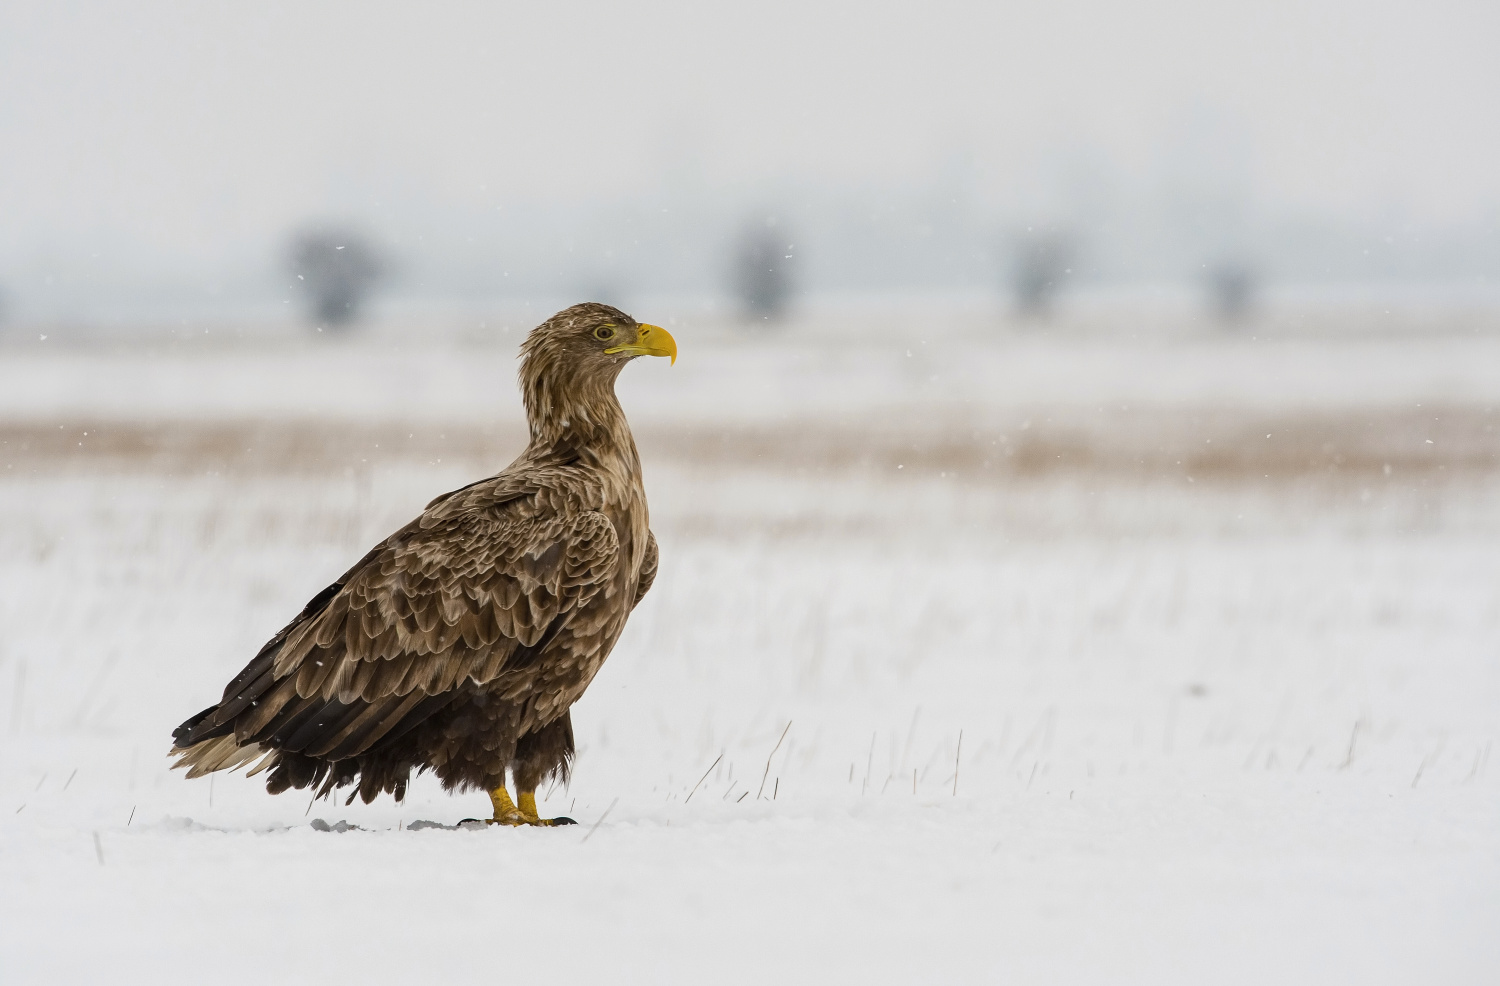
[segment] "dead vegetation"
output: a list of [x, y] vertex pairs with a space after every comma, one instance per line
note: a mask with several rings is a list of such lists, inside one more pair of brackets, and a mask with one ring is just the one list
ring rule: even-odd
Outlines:
[[[1458, 406], [1283, 412], [1215, 409], [1037, 410], [981, 423], [898, 412], [860, 423], [794, 422], [778, 425], [674, 426], [649, 421], [636, 427], [637, 441], [646, 460], [714, 470], [834, 474], [846, 472], [936, 473], [978, 482], [1071, 473], [1097, 473], [1128, 477], [1190, 476], [1223, 480], [1489, 472], [1500, 468], [1500, 415], [1494, 407]], [[54, 425], [14, 421], [0, 424], [0, 473], [141, 469], [174, 472], [343, 474], [381, 463], [447, 462], [486, 473], [502, 467], [524, 446], [525, 434], [518, 426], [333, 422], [302, 419], [279, 421], [100, 421]]]

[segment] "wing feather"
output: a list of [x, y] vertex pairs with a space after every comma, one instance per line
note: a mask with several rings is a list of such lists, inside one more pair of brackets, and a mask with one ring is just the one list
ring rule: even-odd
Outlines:
[[641, 601], [653, 585], [657, 571], [659, 559], [658, 545], [653, 533], [648, 531], [647, 545], [638, 579], [637, 588], [632, 604], [632, 610]]
[[[609, 612], [583, 617], [593, 599], [611, 596], [621, 544], [611, 522], [592, 507], [600, 498], [586, 483], [564, 489], [504, 474], [435, 499], [420, 517], [385, 540], [307, 605], [226, 688], [222, 702], [186, 722], [173, 734], [179, 749], [221, 737], [244, 749], [285, 750], [338, 760], [358, 755], [383, 739], [400, 737], [449, 703], [465, 679], [484, 684], [500, 678], [508, 668], [535, 661], [549, 642], [565, 631], [588, 638], [611, 618]], [[647, 563], [654, 574], [656, 545], [651, 539]], [[501, 691], [526, 690], [518, 681]]]
[[[266, 699], [240, 718], [235, 731], [241, 744], [260, 742], [335, 760], [357, 755], [396, 729], [412, 729], [412, 717], [442, 706], [427, 700], [455, 690], [466, 678], [482, 684], [498, 679], [523, 651], [529, 653], [576, 618], [600, 592], [610, 594], [619, 550], [619, 537], [605, 515], [543, 489], [496, 489], [499, 480], [472, 485], [435, 501], [421, 517], [369, 553], [304, 620], [288, 627], [279, 646], [252, 680]], [[574, 628], [591, 634], [602, 619]]]

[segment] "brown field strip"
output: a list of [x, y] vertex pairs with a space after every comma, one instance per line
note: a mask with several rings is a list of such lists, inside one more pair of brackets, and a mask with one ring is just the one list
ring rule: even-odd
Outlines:
[[[1083, 412], [1078, 409], [1047, 410], [977, 423], [953, 417], [900, 413], [858, 423], [801, 422], [728, 426], [643, 424], [635, 429], [643, 458], [689, 469], [815, 472], [906, 470], [943, 473], [980, 481], [1068, 472], [1249, 478], [1378, 473], [1486, 472], [1500, 469], [1500, 408], [1452, 406], [1427, 408], [1284, 412], [1212, 409], [1165, 409]], [[150, 421], [104, 420], [57, 425], [0, 421], [0, 476], [62, 469], [245, 472], [344, 472], [380, 463], [461, 462], [487, 472], [501, 468], [522, 448], [526, 436], [518, 426], [374, 423], [302, 419], [275, 421]]]

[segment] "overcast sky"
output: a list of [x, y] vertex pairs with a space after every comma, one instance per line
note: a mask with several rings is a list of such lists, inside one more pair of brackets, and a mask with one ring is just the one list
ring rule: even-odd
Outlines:
[[75, 253], [83, 243], [163, 257], [215, 256], [269, 242], [303, 219], [392, 198], [460, 212], [528, 199], [595, 200], [673, 182], [741, 192], [781, 180], [890, 187], [921, 182], [962, 159], [980, 200], [1005, 209], [1044, 193], [1049, 162], [1074, 151], [1129, 176], [1155, 173], [1209, 121], [1210, 166], [1227, 168], [1275, 207], [1354, 217], [1395, 211], [1427, 222], [1461, 222], [1500, 209], [1500, 3], [1283, 2], [833, 3], [812, 2], [580, 4], [168, 3], [84, 4], [8, 2], [0, 6], [0, 263]]

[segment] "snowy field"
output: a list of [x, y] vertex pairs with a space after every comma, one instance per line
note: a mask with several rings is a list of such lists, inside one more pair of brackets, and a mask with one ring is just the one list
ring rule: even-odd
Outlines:
[[577, 828], [463, 831], [452, 823], [489, 811], [483, 796], [449, 797], [423, 777], [402, 804], [314, 803], [233, 774], [190, 782], [166, 769], [170, 729], [200, 708], [305, 601], [433, 496], [504, 466], [524, 435], [513, 380], [518, 328], [407, 340], [389, 327], [352, 340], [187, 335], [136, 345], [10, 339], [0, 354], [0, 982], [221, 983], [672, 982], [1495, 983], [1500, 971], [1500, 479], [1500, 324], [1451, 333], [1002, 331], [973, 322], [827, 320], [756, 338], [686, 320], [674, 325], [683, 357], [632, 366], [620, 389], [641, 445], [663, 568], [612, 658], [573, 715], [581, 749], [572, 789], [548, 791], [543, 814], [572, 814]]

